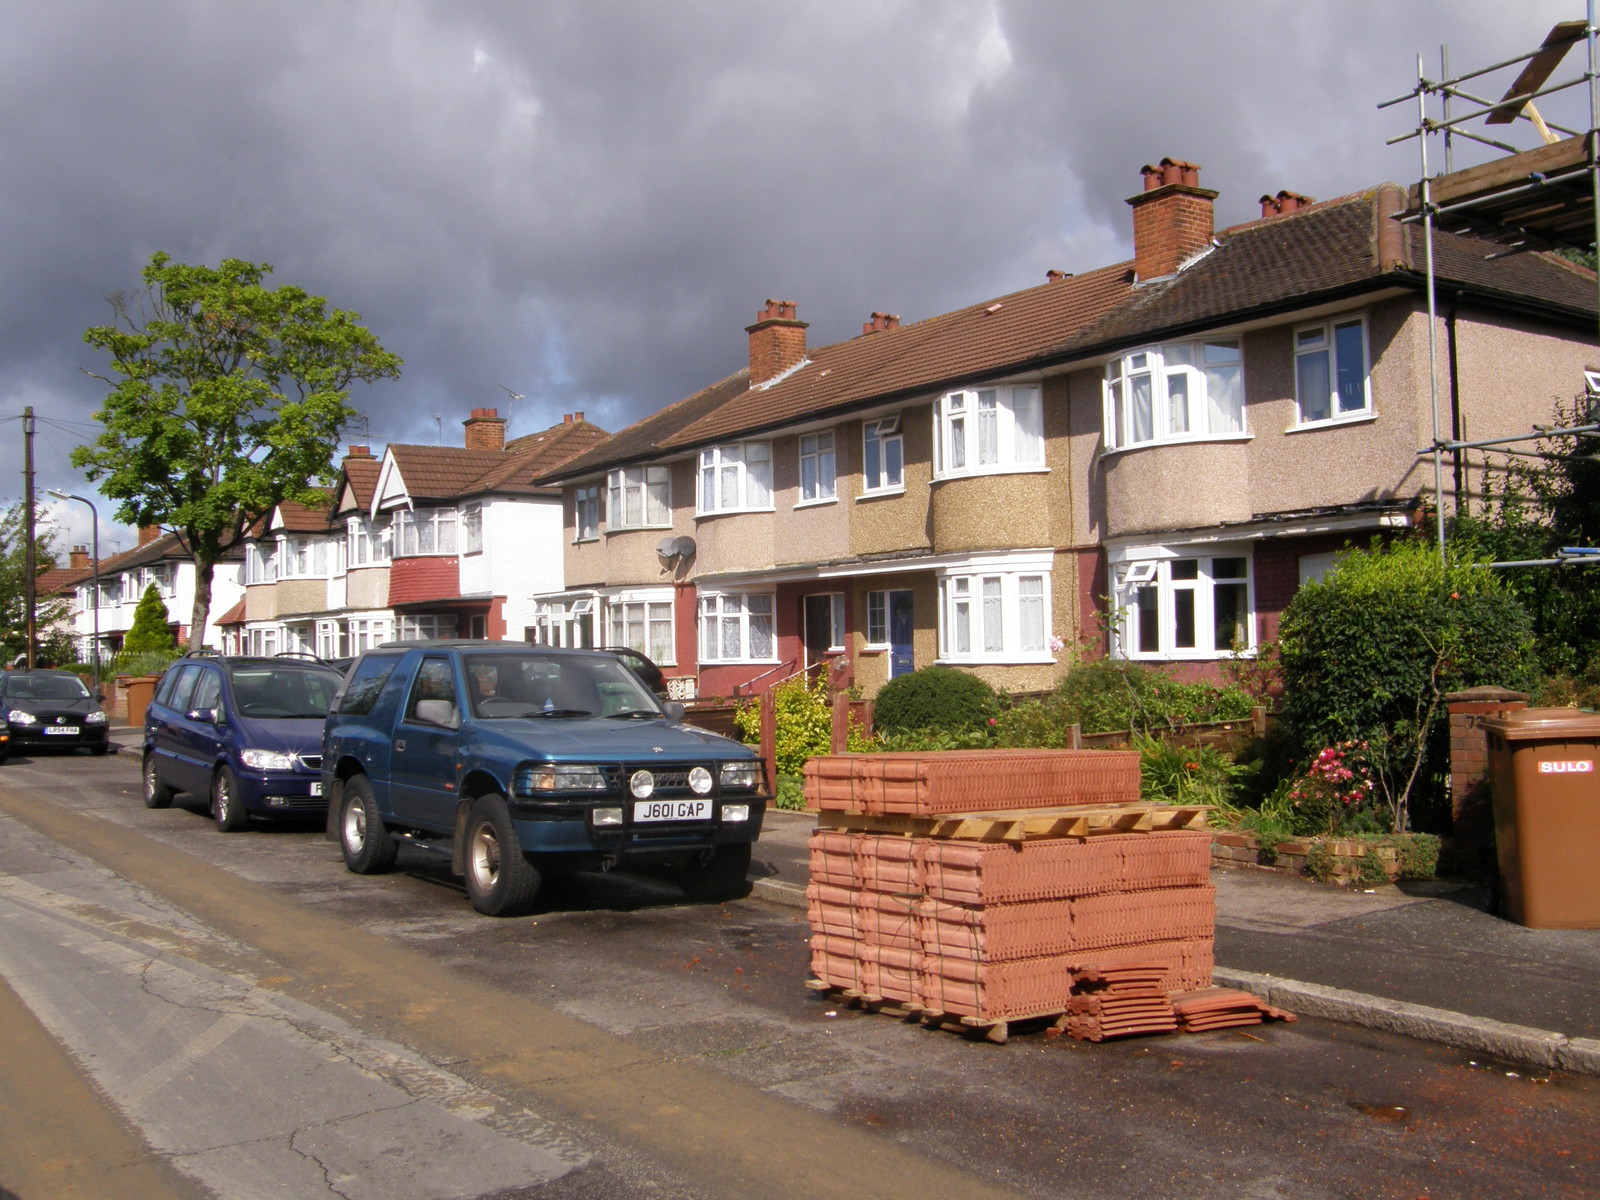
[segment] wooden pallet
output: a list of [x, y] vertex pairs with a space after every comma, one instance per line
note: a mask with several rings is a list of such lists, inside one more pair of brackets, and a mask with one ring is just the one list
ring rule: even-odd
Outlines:
[[901, 1000], [868, 994], [855, 989], [841, 988], [816, 979], [806, 981], [808, 989], [824, 994], [841, 1006], [895, 1017], [907, 1022], [915, 1021], [927, 1028], [957, 1032], [968, 1038], [1000, 1045], [1006, 1044], [1010, 1033], [1019, 1026], [1025, 1029], [1043, 1029], [1047, 1035], [1055, 1036], [1065, 1029], [1068, 1014], [1058, 1011], [1019, 1015], [999, 1020], [990, 1020], [939, 1011]]
[[990, 842], [1017, 842], [1046, 839], [1081, 838], [1099, 835], [1206, 828], [1207, 805], [1177, 806], [1148, 803], [1129, 803], [1113, 805], [920, 816], [904, 814], [870, 815], [825, 811], [817, 813], [818, 827], [842, 831]]

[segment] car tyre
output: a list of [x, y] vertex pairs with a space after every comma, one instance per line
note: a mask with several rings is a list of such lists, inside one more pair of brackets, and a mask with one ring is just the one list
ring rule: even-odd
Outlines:
[[748, 876], [751, 864], [752, 846], [749, 842], [722, 845], [715, 848], [709, 861], [702, 864], [694, 864], [681, 869], [678, 880], [687, 898], [696, 902], [716, 902], [741, 898], [749, 893], [750, 887]]
[[467, 891], [474, 908], [485, 915], [503, 917], [524, 915], [532, 909], [540, 885], [540, 874], [523, 854], [504, 798], [496, 793], [488, 793], [475, 800], [469, 812], [465, 837], [465, 875]]
[[145, 755], [143, 766], [143, 799], [145, 807], [152, 809], [166, 808], [171, 804], [174, 794], [174, 790], [162, 783], [159, 777], [155, 755], [151, 753]]
[[396, 861], [398, 846], [386, 830], [369, 782], [365, 776], [357, 775], [344, 782], [339, 810], [338, 834], [343, 857], [348, 870], [358, 874], [378, 874], [390, 870]]
[[214, 774], [212, 789], [212, 813], [218, 829], [226, 834], [244, 830], [249, 822], [249, 816], [239, 792], [237, 780], [230, 768], [224, 766]]

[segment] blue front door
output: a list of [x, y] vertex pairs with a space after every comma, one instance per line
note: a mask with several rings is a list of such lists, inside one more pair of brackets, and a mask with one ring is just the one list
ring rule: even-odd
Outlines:
[[913, 635], [914, 629], [912, 592], [908, 590], [895, 590], [888, 593], [890, 645], [890, 679], [914, 671], [913, 650]]

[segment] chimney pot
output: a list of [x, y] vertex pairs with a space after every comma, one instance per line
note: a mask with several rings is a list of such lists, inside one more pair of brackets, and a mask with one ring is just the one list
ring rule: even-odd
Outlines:
[[898, 315], [875, 311], [871, 315], [871, 319], [863, 324], [863, 335], [886, 331], [899, 328], [900, 319]]
[[1056, 269], [1051, 269], [1047, 271], [1047, 282], [1058, 282], [1072, 277], [1072, 273]]
[[585, 412], [582, 410], [575, 410], [574, 417], [575, 422], [583, 422], [585, 419]]
[[573, 421], [573, 414], [569, 413], [565, 413], [563, 416], [563, 424], [571, 424]]
[[71, 547], [69, 554], [69, 568], [74, 569], [84, 569], [90, 567], [90, 558], [87, 546], [77, 545]]

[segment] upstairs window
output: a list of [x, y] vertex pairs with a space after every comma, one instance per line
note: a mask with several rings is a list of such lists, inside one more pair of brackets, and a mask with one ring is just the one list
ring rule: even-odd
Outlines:
[[281, 537], [278, 542], [278, 572], [280, 579], [324, 577], [328, 574], [328, 544], [325, 539], [305, 537]]
[[764, 442], [727, 444], [703, 449], [700, 455], [700, 512], [704, 514], [729, 511], [770, 509], [772, 505], [770, 446]]
[[814, 503], [836, 499], [835, 441], [832, 430], [819, 433], [801, 436], [799, 440], [799, 464], [800, 472], [799, 503]]
[[389, 562], [389, 548], [387, 531], [363, 518], [351, 518], [347, 523], [346, 541], [348, 565], [352, 567], [379, 565]]
[[482, 503], [471, 503], [462, 507], [460, 516], [461, 530], [462, 552], [469, 554], [482, 552], [483, 546], [482, 523]]
[[863, 489], [865, 493], [898, 491], [903, 489], [904, 452], [899, 416], [866, 422], [863, 431]]
[[1044, 449], [1040, 387], [1035, 385], [989, 388], [953, 392], [941, 397], [938, 407], [937, 471], [940, 478], [1044, 467]]
[[611, 530], [634, 528], [665, 527], [670, 525], [670, 472], [667, 466], [635, 466], [610, 471], [608, 478], [608, 525]]
[[1372, 410], [1368, 372], [1367, 342], [1364, 318], [1358, 317], [1301, 327], [1295, 331], [1296, 390], [1299, 423], [1312, 424], [1369, 416]]
[[277, 563], [277, 542], [268, 543], [252, 542], [248, 545], [246, 553], [246, 584], [262, 584], [275, 582], [278, 576]]
[[576, 488], [574, 495], [574, 541], [594, 540], [598, 537], [600, 516], [600, 489], [597, 485]]
[[454, 555], [457, 551], [457, 511], [453, 508], [402, 510], [396, 512], [393, 519], [395, 557], [411, 557], [433, 555]]
[[1244, 432], [1244, 401], [1240, 344], [1235, 340], [1212, 340], [1141, 348], [1107, 362], [1104, 401], [1105, 442], [1107, 449], [1225, 436]]

